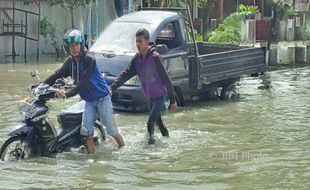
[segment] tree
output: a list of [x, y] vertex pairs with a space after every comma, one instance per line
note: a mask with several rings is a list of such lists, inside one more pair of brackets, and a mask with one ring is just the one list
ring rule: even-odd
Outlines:
[[308, 16], [305, 20], [303, 24], [302, 31], [302, 38], [305, 43], [306, 41], [306, 44], [309, 44], [310, 36], [309, 25], [310, 27], [310, 16]]
[[90, 3], [91, 0], [44, 0], [47, 2], [52, 6], [58, 5], [65, 9], [69, 11], [71, 16], [71, 20], [72, 28], [74, 28], [74, 18], [73, 11], [77, 8], [81, 6], [85, 6]]
[[[198, 7], [206, 11], [202, 11], [202, 18], [207, 18], [210, 11], [210, 10], [217, 1], [218, 0], [170, 0], [168, 4], [168, 7], [181, 7], [185, 5], [188, 5], [191, 11], [193, 11], [194, 5], [195, 1], [196, 2]], [[167, 2], [169, 0], [162, 0]]]
[[169, 4], [169, 6], [177, 6], [175, 7], [181, 6], [185, 4], [185, 5], [189, 5], [192, 8], [194, 4], [195, 1], [197, 1], [198, 7], [202, 7], [206, 5], [208, 2], [209, 1], [209, 2], [213, 0], [211, 0], [171, 0]]
[[44, 18], [40, 20], [40, 35], [44, 36], [45, 38], [49, 37], [52, 43], [51, 43], [52, 45], [55, 49], [57, 57], [60, 57], [62, 55], [61, 51], [62, 49], [60, 45], [59, 47], [59, 41], [57, 35], [56, 36], [57, 27], [56, 23], [52, 23], [48, 17], [44, 17]]
[[215, 30], [208, 35], [208, 42], [216, 43], [221, 44], [237, 44], [243, 41], [242, 33], [243, 35], [245, 30], [245, 26], [243, 23], [243, 19], [244, 21], [246, 15], [258, 13], [260, 9], [256, 6], [246, 6], [242, 4], [240, 5], [239, 6], [239, 11], [231, 14], [226, 18], [224, 19], [223, 23], [218, 26]]
[[190, 5], [188, 6], [193, 7], [195, 1], [197, 1], [198, 5], [198, 7], [202, 7], [206, 5], [207, 3], [211, 1], [216, 1], [214, 0], [153, 0], [153, 2], [159, 2], [159, 6], [162, 7], [181, 7], [183, 5]]
[[290, 1], [286, 0], [272, 0], [272, 3], [273, 7], [275, 14], [274, 12], [274, 17], [272, 20], [271, 26], [272, 28], [272, 35], [275, 39], [276, 38], [279, 32], [280, 22], [280, 20], [286, 20], [290, 14], [294, 13], [293, 6], [290, 2], [289, 4]]

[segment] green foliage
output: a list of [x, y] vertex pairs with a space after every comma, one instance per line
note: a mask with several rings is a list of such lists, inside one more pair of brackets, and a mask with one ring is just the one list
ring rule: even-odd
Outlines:
[[248, 12], [254, 14], [252, 13], [256, 14], [254, 13], [259, 13], [259, 9], [258, 6], [249, 6], [248, 8]]
[[289, 14], [290, 14], [295, 11], [294, 10], [293, 7], [288, 6], [286, 2], [286, 0], [279, 0], [275, 2], [274, 3], [274, 4], [278, 17], [279, 20], [282, 20], [287, 18]]
[[196, 36], [196, 40], [199, 41], [203, 41], [203, 36], [201, 34], [197, 33]]
[[50, 36], [51, 37], [57, 37], [55, 36], [56, 32], [56, 28], [58, 26], [54, 23], [52, 23], [50, 22], [48, 17], [44, 17], [41, 21], [40, 19], [40, 35], [41, 35], [46, 38], [46, 37]]
[[58, 58], [60, 53], [59, 50], [59, 46], [58, 39], [56, 35], [56, 31], [57, 25], [54, 23], [52, 23], [48, 20], [51, 20], [47, 17], [45, 17], [41, 20], [40, 21], [40, 35], [41, 35], [45, 38], [50, 38], [52, 46], [54, 47]]
[[295, 12], [294, 8], [292, 7], [288, 8], [287, 11], [288, 15], [294, 14]]
[[[189, 5], [190, 9], [194, 6], [194, 1], [196, 0], [170, 0], [167, 6], [170, 7], [184, 7], [184, 5]], [[197, 0], [197, 6], [200, 8], [206, 7], [210, 7], [218, 0]], [[203, 37], [201, 33], [200, 35], [196, 30], [194, 30], [194, 34], [195, 36], [197, 41], [203, 41]], [[191, 31], [189, 27], [186, 27], [186, 30], [189, 41], [193, 42]], [[182, 12], [183, 16], [187, 24], [188, 22], [189, 24], [189, 19], [187, 13]], [[161, 0], [152, 0], [153, 2], [157, 2]], [[205, 12], [207, 12], [206, 10]]]
[[303, 41], [307, 41], [310, 40], [310, 27], [309, 29], [310, 25], [310, 16], [308, 16], [305, 21], [303, 25], [302, 33], [303, 39]]
[[[193, 6], [193, 4], [195, 0], [171, 0], [169, 5], [167, 6], [172, 7], [181, 7], [182, 5], [186, 5]], [[211, 0], [198, 0], [198, 7], [202, 7], [208, 3], [208, 1], [213, 1]], [[159, 0], [154, 0], [157, 1]]]
[[272, 5], [276, 14], [275, 14], [276, 16], [274, 21], [272, 25], [271, 24], [272, 30], [272, 34], [274, 38], [277, 38], [277, 36], [279, 33], [280, 29], [279, 28], [281, 19], [282, 20], [286, 20], [293, 12], [294, 14], [293, 4], [286, 0], [273, 0], [272, 3]]
[[73, 10], [81, 6], [87, 6], [85, 5], [89, 3], [93, 0], [43, 0], [48, 3], [52, 6], [60, 6], [69, 11], [70, 11], [71, 17], [71, 25], [73, 29], [74, 27], [74, 21]]
[[210, 42], [222, 44], [237, 44], [241, 42], [242, 40], [242, 33], [241, 35], [244, 17], [246, 15], [259, 13], [259, 9], [258, 6], [246, 6], [242, 4], [240, 4], [239, 8], [239, 12], [233, 13], [229, 16], [223, 21], [223, 24], [220, 24], [218, 28], [217, 28], [207, 36], [208, 41]]
[[[186, 26], [186, 31], [187, 37], [189, 40], [189, 42], [193, 42], [194, 41], [193, 38], [191, 30], [189, 26]], [[201, 33], [200, 35], [197, 30], [193, 29], [194, 35], [195, 35], [196, 41], [203, 41], [203, 37]]]
[[215, 29], [208, 37], [208, 41], [210, 42], [222, 44], [236, 44], [241, 42], [241, 22], [243, 19], [243, 14], [245, 13], [239, 14], [241, 13], [234, 13], [229, 16], [223, 21], [223, 24], [220, 24], [218, 28]]
[[81, 6], [84, 6], [90, 2], [92, 0], [46, 0], [44, 1], [48, 2], [51, 6], [58, 5], [68, 10], [71, 10]]
[[239, 13], [242, 14], [246, 14], [244, 15], [259, 13], [259, 9], [258, 6], [245, 6], [244, 4], [240, 4], [239, 7]]

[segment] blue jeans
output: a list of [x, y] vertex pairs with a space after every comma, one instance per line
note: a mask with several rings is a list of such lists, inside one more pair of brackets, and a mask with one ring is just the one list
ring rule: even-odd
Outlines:
[[151, 99], [150, 100], [150, 112], [147, 125], [148, 130], [149, 134], [151, 134], [153, 135], [154, 133], [156, 121], [161, 117], [160, 113], [163, 107], [165, 99], [164, 95], [163, 97], [162, 97]]
[[113, 113], [111, 98], [109, 95], [106, 96], [97, 101], [86, 101], [84, 113], [83, 112], [82, 126], [80, 132], [81, 136], [93, 136], [94, 131], [93, 127], [95, 126], [95, 122], [97, 117], [97, 113], [102, 124], [106, 127], [106, 131], [108, 135], [112, 135], [118, 133], [118, 129], [117, 127], [112, 113]]

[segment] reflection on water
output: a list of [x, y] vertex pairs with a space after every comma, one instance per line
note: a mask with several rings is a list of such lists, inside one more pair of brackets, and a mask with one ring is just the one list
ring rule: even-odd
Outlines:
[[[309, 127], [310, 119], [310, 67], [270, 72], [267, 79], [263, 82], [257, 78], [248, 78], [241, 80], [238, 90], [241, 95], [239, 101], [227, 102], [223, 101], [201, 102], [180, 109], [174, 113], [165, 113], [164, 118], [170, 130], [171, 137], [167, 139], [157, 134], [157, 144], [153, 146], [146, 145], [145, 124], [147, 114], [116, 113], [115, 117], [126, 142], [126, 146], [120, 150], [115, 150], [108, 145], [101, 147], [91, 156], [74, 151], [57, 155], [56, 158], [34, 158], [29, 160], [12, 163], [0, 162], [0, 189], [103, 189], [269, 189], [273, 188], [286, 189], [308, 189], [310, 173], [310, 131]], [[17, 111], [16, 101], [27, 96], [26, 87], [33, 81], [29, 76], [29, 72], [34, 69], [38, 69], [42, 79], [51, 73], [61, 64], [52, 64], [30, 65], [16, 64], [18, 65], [0, 65], [0, 145], [5, 140], [7, 132], [19, 122], [20, 117]], [[49, 115], [56, 126], [56, 113], [78, 100], [74, 98], [65, 101], [55, 100], [50, 102], [51, 110]]]

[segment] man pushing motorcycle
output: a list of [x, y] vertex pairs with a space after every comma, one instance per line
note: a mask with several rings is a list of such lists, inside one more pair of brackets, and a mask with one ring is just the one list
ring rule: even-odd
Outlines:
[[56, 98], [68, 98], [78, 94], [86, 102], [82, 120], [81, 135], [85, 137], [86, 147], [88, 153], [94, 153], [95, 147], [93, 137], [95, 121], [98, 112], [98, 114], [102, 123], [106, 128], [107, 134], [113, 137], [118, 144], [119, 149], [120, 148], [125, 145], [122, 137], [119, 132], [112, 114], [113, 112], [111, 98], [109, 94], [110, 89], [107, 83], [103, 77], [98, 67], [94, 58], [84, 47], [84, 39], [82, 33], [78, 30], [70, 30], [65, 33], [63, 41], [66, 52], [71, 55], [66, 60], [63, 65], [43, 82], [49, 85], [53, 85], [58, 78], [71, 76], [74, 81], [75, 87], [67, 91], [59, 90], [56, 94]]

